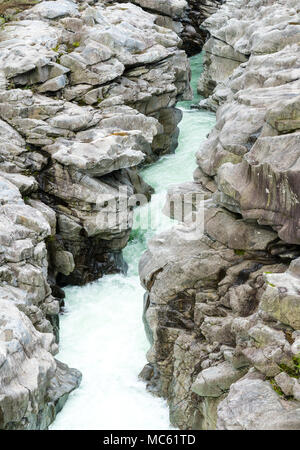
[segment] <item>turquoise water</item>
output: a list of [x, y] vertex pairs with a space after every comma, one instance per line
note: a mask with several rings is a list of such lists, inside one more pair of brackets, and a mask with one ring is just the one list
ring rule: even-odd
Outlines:
[[[59, 359], [82, 372], [83, 376], [81, 386], [71, 394], [67, 403], [50, 428], [68, 430], [83, 429], [131, 430], [135, 429], [148, 430], [171, 429], [167, 404], [164, 400], [153, 396], [146, 391], [144, 383], [138, 379], [138, 374], [146, 362], [145, 356], [149, 346], [145, 335], [142, 321], [143, 297], [144, 291], [140, 284], [138, 273], [138, 261], [146, 246], [147, 241], [154, 233], [175, 225], [172, 220], [162, 215], [161, 211], [167, 190], [170, 185], [192, 180], [192, 175], [196, 166], [195, 153], [215, 123], [215, 115], [209, 112], [189, 109], [190, 105], [198, 101], [197, 94], [192, 101], [177, 104], [183, 111], [183, 119], [180, 124], [179, 145], [174, 155], [165, 156], [156, 163], [142, 171], [143, 178], [154, 187], [156, 192], [149, 204], [136, 211], [135, 229], [132, 234], [132, 238], [124, 251], [124, 255], [129, 267], [127, 276], [119, 275], [108, 275], [97, 281], [83, 287], [66, 287], [66, 310], [61, 319], [61, 337]], [[192, 74], [192, 87], [196, 93], [196, 85], [202, 69], [201, 54], [191, 58]], [[154, 218], [151, 229], [139, 230], [140, 224], [139, 218], [146, 210]]]

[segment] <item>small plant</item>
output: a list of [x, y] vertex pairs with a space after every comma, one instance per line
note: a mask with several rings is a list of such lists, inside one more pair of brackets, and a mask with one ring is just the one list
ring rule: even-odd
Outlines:
[[55, 46], [57, 47], [52, 48], [53, 51], [58, 52], [59, 50], [60, 44], [59, 43]]
[[279, 367], [291, 377], [296, 378], [300, 378], [300, 353], [292, 357], [293, 367], [291, 367], [285, 364], [280, 364]]
[[284, 393], [283, 392], [274, 379], [275, 378], [270, 378], [269, 381], [273, 389], [278, 395], [283, 396], [284, 396]]
[[49, 244], [54, 243], [56, 239], [55, 236], [56, 235], [51, 235], [46, 238], [46, 243]]
[[79, 99], [77, 102], [78, 105], [81, 106], [86, 106], [87, 105], [85, 101], [83, 99]]
[[245, 250], [240, 249], [236, 249], [235, 248], [234, 253], [239, 256], [243, 256], [245, 254]]
[[300, 353], [299, 353], [293, 357], [293, 360], [295, 368], [298, 370], [299, 376], [300, 374]]

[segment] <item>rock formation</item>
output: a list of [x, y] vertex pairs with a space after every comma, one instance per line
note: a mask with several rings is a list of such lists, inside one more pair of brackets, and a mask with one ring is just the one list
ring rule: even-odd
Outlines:
[[[155, 23], [156, 17], [131, 3], [88, 1], [57, 0], [53, 1], [18, 1], [0, 2], [2, 16], [0, 32], [0, 241], [0, 429], [44, 429], [51, 423], [72, 390], [78, 386], [81, 375], [55, 359], [59, 334], [58, 316], [64, 296], [61, 286], [68, 284], [82, 284], [110, 272], [125, 270], [121, 252], [129, 238], [132, 216], [127, 200], [132, 193], [144, 193], [150, 198], [152, 190], [139, 176], [137, 168], [175, 149], [181, 112], [175, 108], [177, 100], [190, 97], [190, 73], [186, 53], [180, 49], [181, 40], [176, 33]], [[119, 220], [112, 225], [107, 219], [112, 201], [116, 206]]]
[[[197, 154], [197, 168], [188, 189], [204, 195], [204, 233], [200, 234], [191, 217], [151, 240], [140, 262], [141, 281], [147, 291], [145, 295], [145, 323], [151, 346], [148, 356], [149, 366], [148, 388], [154, 393], [168, 399], [172, 424], [183, 429], [300, 429], [300, 314], [299, 179], [300, 81], [299, 60], [300, 6], [298, 0], [230, 0], [202, 24], [210, 36], [205, 45], [205, 68], [199, 83], [199, 92], [206, 97], [199, 106], [216, 110], [218, 122]], [[186, 193], [186, 184], [169, 191], [168, 202], [178, 192]]]
[[[129, 0], [133, 3], [139, 5], [148, 11], [156, 15], [156, 23], [174, 31], [183, 39], [183, 48], [189, 56], [199, 53], [207, 37], [207, 31], [202, 28], [202, 23], [215, 12], [224, 2], [224, 0], [138, 0]], [[126, 2], [128, 0], [121, 0]]]
[[[202, 193], [205, 200], [204, 233], [200, 236], [193, 220], [197, 213], [152, 240], [140, 263], [141, 280], [146, 289], [144, 321], [152, 347], [148, 354], [149, 365], [143, 372], [153, 393], [169, 399], [171, 422], [182, 429], [300, 429], [300, 256], [298, 158], [300, 121], [299, 66], [299, 0], [232, 0], [223, 5], [223, 0], [120, 0], [49, 0], [0, 0], [0, 182], [0, 429], [47, 429], [73, 389], [80, 385], [81, 373], [56, 360], [59, 336], [59, 313], [63, 303], [62, 285], [86, 283], [107, 273], [126, 270], [121, 253], [129, 238], [133, 211], [126, 201], [132, 193], [145, 193], [149, 199], [153, 190], [139, 177], [138, 168], [176, 149], [180, 116], [176, 101], [190, 98], [188, 56], [200, 50], [207, 36], [203, 75], [199, 81], [199, 91], [205, 98], [199, 106], [217, 111], [217, 124], [198, 153], [194, 181], [169, 190], [167, 204], [178, 194]], [[118, 221], [112, 225], [108, 220], [111, 203], [117, 208]]]

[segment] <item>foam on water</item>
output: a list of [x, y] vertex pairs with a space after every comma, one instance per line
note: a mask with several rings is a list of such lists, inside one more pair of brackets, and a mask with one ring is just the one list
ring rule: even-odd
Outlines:
[[[190, 104], [198, 100], [196, 95], [193, 102], [183, 102], [178, 105], [183, 111], [183, 119], [180, 124], [179, 146], [174, 155], [164, 157], [156, 163], [142, 171], [143, 178], [156, 189], [156, 193], [150, 204], [142, 208], [151, 208], [151, 213], [161, 219], [154, 230], [133, 231], [132, 238], [124, 251], [124, 255], [129, 267], [128, 275], [110, 275], [83, 287], [66, 287], [65, 312], [61, 317], [60, 330], [60, 351], [58, 359], [80, 370], [83, 375], [81, 386], [71, 394], [65, 406], [50, 428], [67, 430], [84, 429], [130, 430], [134, 429], [149, 430], [171, 429], [167, 405], [165, 401], [152, 395], [146, 391], [144, 383], [138, 379], [138, 374], [146, 362], [145, 355], [149, 347], [145, 334], [142, 321], [143, 297], [144, 292], [138, 277], [138, 261], [146, 246], [146, 241], [156, 232], [174, 225], [172, 220], [162, 215], [161, 210], [165, 200], [166, 190], [170, 185], [192, 180], [192, 174], [196, 166], [195, 153], [216, 121], [215, 115], [209, 112], [189, 109]], [[202, 69], [201, 56], [197, 55], [191, 59], [193, 77], [192, 84], [194, 90]]]

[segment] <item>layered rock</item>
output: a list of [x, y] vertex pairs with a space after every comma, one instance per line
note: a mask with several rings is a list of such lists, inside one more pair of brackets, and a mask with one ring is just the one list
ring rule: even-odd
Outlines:
[[156, 21], [157, 24], [171, 29], [180, 35], [183, 41], [182, 47], [189, 56], [199, 53], [207, 37], [207, 31], [202, 28], [202, 23], [215, 12], [224, 2], [224, 0], [137, 0], [130, 0], [135, 4], [139, 5], [157, 16]]
[[213, 14], [217, 11], [220, 6], [224, 3], [224, 0], [187, 0], [188, 4], [186, 15], [183, 21], [183, 29], [181, 35], [184, 42], [184, 48], [189, 55], [193, 55], [198, 53], [203, 46], [207, 38], [207, 31], [202, 27], [202, 23]]
[[204, 194], [204, 218], [203, 231], [195, 219], [201, 212], [201, 203], [194, 204], [195, 216], [182, 217], [183, 222], [153, 239], [140, 262], [141, 281], [147, 291], [145, 319], [152, 346], [147, 356], [153, 372], [147, 388], [169, 400], [171, 423], [183, 429], [300, 429], [299, 376], [299, 254], [298, 206], [299, 92], [298, 54], [299, 52], [299, 2], [236, 0], [229, 2], [203, 24], [211, 36], [205, 45], [205, 69], [199, 84], [200, 93], [210, 97], [199, 104], [217, 111], [217, 123], [197, 155], [198, 167], [194, 175], [194, 183], [173, 188], [168, 194], [168, 202], [181, 192], [183, 198], [186, 191]]
[[[86, 4], [80, 6], [69, 0], [62, 2], [43, 2], [16, 15], [17, 21], [10, 21], [4, 25], [0, 37], [2, 44], [2, 88], [0, 102], [1, 118], [19, 133], [24, 150], [17, 168], [9, 150], [9, 156], [2, 166], [6, 172], [34, 173], [39, 183], [38, 197], [55, 209], [58, 221], [57, 237], [50, 243], [51, 253], [68, 251], [65, 268], [55, 266], [56, 257], [51, 258], [54, 277], [59, 272], [60, 283], [83, 283], [104, 273], [122, 269], [121, 250], [126, 244], [130, 230], [131, 214], [124, 223], [117, 223], [114, 227], [104, 224], [107, 211], [103, 205], [108, 199], [116, 202], [121, 217], [129, 207], [119, 199], [130, 195], [142, 186], [141, 180], [133, 186], [131, 169], [154, 160], [164, 153], [174, 150], [177, 144], [178, 124], [182, 114], [174, 107], [178, 99], [189, 97], [189, 71], [186, 55], [177, 48], [181, 41], [175, 33], [155, 24], [156, 17], [131, 4], [105, 6], [101, 3], [92, 7]], [[120, 197], [120, 189], [129, 191]], [[35, 158], [31, 165], [27, 158]], [[151, 190], [143, 185], [143, 192]]]
[[[58, 351], [58, 346], [54, 338], [58, 336], [58, 315], [60, 307], [58, 299], [53, 296], [48, 280], [48, 266], [46, 240], [55, 234], [56, 222], [54, 211], [38, 200], [24, 202], [20, 193], [28, 193], [38, 188], [34, 178], [14, 173], [4, 173], [0, 176], [1, 196], [0, 237], [1, 244], [0, 251], [0, 377], [1, 381], [0, 396], [0, 429], [44, 429], [52, 422], [57, 412], [59, 412], [71, 391], [79, 385], [81, 375], [77, 370], [69, 368], [53, 358]], [[4, 124], [4, 128], [17, 138], [17, 134]]]
[[82, 284], [108, 273], [126, 270], [121, 253], [129, 238], [134, 204], [127, 204], [132, 193], [144, 193], [149, 199], [153, 190], [138, 176], [138, 167], [174, 150], [177, 144], [178, 129], [181, 113], [175, 107], [177, 100], [190, 97], [190, 70], [185, 52], [179, 49], [181, 41], [176, 33], [155, 23], [155, 16], [130, 3], [120, 5], [116, 2], [87, 2], [64, 1], [5, 2], [4, 15], [0, 32], [0, 203], [0, 345], [0, 429], [46, 429], [63, 405], [69, 393], [79, 385], [81, 374], [56, 360], [59, 325], [58, 317], [64, 294], [60, 287], [69, 284]]
[[70, 392], [79, 386], [81, 375], [77, 370], [68, 368], [65, 364], [55, 360], [54, 356], [57, 351], [57, 346], [54, 342], [53, 333], [39, 333], [32, 323], [31, 316], [37, 315], [37, 311], [32, 311], [28, 318], [8, 295], [1, 292], [1, 303], [0, 322], [1, 326], [0, 343], [0, 359], [1, 363], [0, 372], [1, 379], [0, 408], [0, 429], [16, 429], [46, 429], [63, 406]]

